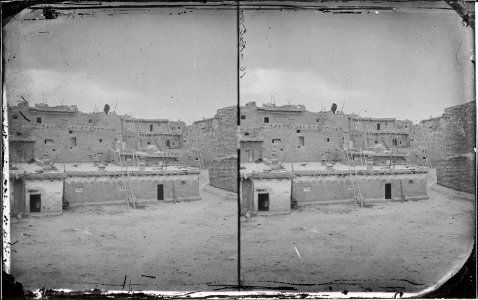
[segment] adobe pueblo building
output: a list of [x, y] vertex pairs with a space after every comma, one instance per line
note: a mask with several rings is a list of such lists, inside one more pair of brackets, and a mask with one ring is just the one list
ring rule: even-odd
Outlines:
[[415, 126], [412, 121], [392, 118], [364, 118], [354, 114], [346, 114], [335, 110], [319, 112], [308, 112], [303, 105], [291, 105], [277, 106], [273, 104], [266, 104], [259, 107], [253, 101], [241, 107], [239, 136], [241, 168], [240, 172], [241, 214], [269, 214], [290, 212], [291, 207], [313, 204], [336, 203], [353, 203], [360, 207], [379, 201], [400, 201], [428, 199], [427, 188], [427, 174], [430, 166], [428, 156], [419, 164], [411, 164], [408, 159], [409, 153], [418, 146], [413, 143]]
[[[159, 119], [136, 119], [126, 115], [120, 116], [110, 112], [107, 104], [103, 113], [80, 113], [76, 106], [50, 106], [43, 104], [37, 104], [31, 108], [26, 101], [14, 106], [8, 106], [9, 135], [10, 191], [11, 211], [15, 216], [60, 214], [64, 208], [84, 205], [125, 203], [133, 207], [145, 203], [158, 203], [170, 201], [199, 200], [199, 153], [184, 146], [184, 133], [187, 129], [184, 122]], [[193, 158], [188, 162], [185, 157]]]

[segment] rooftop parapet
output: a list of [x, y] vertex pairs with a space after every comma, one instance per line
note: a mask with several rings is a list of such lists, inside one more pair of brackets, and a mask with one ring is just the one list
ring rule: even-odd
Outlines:
[[67, 105], [55, 106], [50, 106], [46, 104], [41, 103], [37, 103], [34, 107], [30, 107], [29, 110], [32, 111], [50, 112], [67, 113], [77, 113], [78, 109], [76, 105], [66, 106]]
[[[24, 171], [11, 170], [9, 176], [17, 179], [21, 178], [30, 179], [46, 180], [59, 179], [63, 179], [69, 177], [100, 177], [104, 176], [119, 177], [124, 176], [124, 172], [120, 171], [108, 171], [104, 170], [100, 171], [77, 171], [55, 172], [32, 173], [28, 173]], [[129, 176], [162, 176], [185, 175], [193, 175], [200, 174], [200, 170], [195, 168], [187, 168], [189, 169], [173, 170], [128, 170]]]
[[301, 113], [305, 111], [305, 106], [303, 105], [289, 105], [277, 106], [274, 104], [263, 104], [263, 106], [256, 109], [265, 111], [274, 112], [296, 112]]
[[[257, 172], [245, 173], [241, 172], [240, 177], [244, 179], [250, 178], [269, 179], [275, 179], [296, 177], [307, 176], [350, 176], [351, 174], [349, 170], [341, 170], [333, 169], [331, 170], [295, 170], [292, 172], [285, 171], [281, 172], [267, 172], [269, 171]], [[429, 172], [429, 168], [419, 167], [414, 168], [404, 169], [384, 169], [362, 170], [356, 170], [357, 176], [385, 175], [417, 174], [425, 174]]]

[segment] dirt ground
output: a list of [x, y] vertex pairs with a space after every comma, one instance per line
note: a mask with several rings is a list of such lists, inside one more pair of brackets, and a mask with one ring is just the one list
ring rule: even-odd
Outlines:
[[457, 271], [465, 262], [471, 252], [475, 234], [475, 202], [464, 199], [451, 189], [441, 188], [429, 189], [430, 200], [382, 203], [360, 209], [351, 204], [309, 206], [299, 208], [286, 215], [264, 216], [254, 217], [250, 219], [241, 218], [241, 259], [242, 271], [241, 278], [245, 285], [268, 287], [285, 290], [292, 289], [299, 291], [333, 291], [418, 292], [433, 285], [451, 271]]
[[[11, 230], [12, 252], [12, 273], [25, 289], [32, 290], [43, 287], [50, 288], [66, 288], [80, 290], [96, 288], [101, 289], [119, 290], [123, 289], [146, 290], [212, 290], [219, 287], [214, 284], [237, 285], [237, 195], [207, 185], [207, 172], [200, 174], [201, 196], [203, 200], [198, 201], [149, 205], [145, 208], [134, 210], [121, 205], [107, 206], [83, 207], [64, 212], [62, 216], [39, 218], [26, 218], [19, 221], [12, 220]], [[140, 275], [152, 276], [157, 278], [144, 277]]]
[[[422, 290], [434, 284], [448, 272], [460, 267], [469, 255], [474, 237], [474, 201], [463, 199], [460, 194], [445, 188], [429, 189], [430, 200], [383, 203], [357, 210], [352, 204], [308, 206], [293, 210], [291, 214], [264, 217], [242, 218], [241, 235], [241, 271], [243, 283], [259, 289], [269, 287], [285, 290], [308, 291], [397, 291], [414, 292]], [[143, 209], [132, 210], [122, 206], [102, 206], [77, 208], [57, 217], [33, 218], [12, 221], [12, 274], [29, 290], [43, 287], [52, 288], [129, 290], [213, 290], [224, 285], [235, 285], [237, 273], [237, 210], [236, 195], [207, 185], [207, 173], [201, 175], [201, 201], [150, 205]]]

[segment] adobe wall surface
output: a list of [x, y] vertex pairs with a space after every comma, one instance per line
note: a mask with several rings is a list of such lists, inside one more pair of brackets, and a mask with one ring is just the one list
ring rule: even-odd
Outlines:
[[[9, 107], [9, 132], [10, 136], [18, 138], [27, 138], [35, 140], [33, 151], [36, 158], [40, 158], [46, 153], [52, 160], [56, 159], [57, 162], [82, 162], [93, 161], [92, 156], [98, 154], [105, 155], [114, 144], [116, 136], [120, 133], [120, 117], [115, 115], [106, 115], [103, 113], [96, 113], [86, 114], [78, 112], [67, 113], [36, 111], [34, 108], [22, 106], [20, 107]], [[12, 143], [10, 146], [12, 152], [23, 149], [18, 149], [19, 143]], [[12, 156], [16, 163], [22, 157]], [[71, 138], [76, 138], [76, 147], [75, 145]]]
[[[240, 128], [246, 130], [266, 126], [269, 124], [279, 124], [302, 125], [306, 125], [322, 127], [322, 126], [335, 127], [347, 132], [349, 131], [349, 123], [347, 115], [339, 114], [334, 114], [331, 112], [311, 112], [307, 111], [299, 112], [284, 112], [261, 110], [260, 107], [254, 106], [241, 106], [240, 111], [241, 118], [240, 121]], [[269, 122], [265, 124], [264, 117], [269, 117]]]
[[66, 128], [45, 126], [35, 128], [32, 133], [36, 140], [34, 148], [35, 157], [40, 158], [46, 153], [52, 161], [56, 159], [57, 162], [89, 162], [94, 161], [94, 155], [107, 156], [110, 149], [113, 148], [115, 141], [115, 135], [113, 131], [106, 130], [89, 127], [78, 127], [70, 126]]
[[32, 142], [25, 142], [15, 141], [9, 140], [9, 158], [10, 162], [28, 162], [34, 159], [34, 143]]
[[[285, 162], [300, 162], [321, 161], [325, 156], [331, 160], [337, 160], [337, 151], [343, 147], [343, 135], [341, 131], [337, 130], [322, 130], [314, 128], [302, 127], [298, 129], [282, 126], [272, 127], [264, 127], [263, 132], [264, 141], [262, 145], [262, 156], [271, 159], [274, 155]], [[300, 137], [303, 137], [304, 145], [300, 146]], [[274, 139], [281, 139], [279, 144], [277, 140], [273, 142]], [[298, 134], [297, 130], [301, 131]]]
[[24, 181], [21, 179], [16, 179], [11, 177], [10, 180], [9, 184], [10, 188], [9, 192], [11, 212], [13, 214], [21, 213], [25, 213], [26, 200], [25, 199], [25, 192]]
[[[93, 204], [126, 203], [126, 190], [127, 180], [119, 176], [106, 176], [94, 176], [89, 177], [81, 176], [70, 176], [65, 179], [65, 199], [69, 202], [70, 206]], [[192, 200], [200, 200], [198, 174], [188, 174], [186, 175], [158, 175], [130, 176], [133, 192], [137, 200], [150, 200], [150, 202], [161, 201], [173, 201], [173, 185], [174, 187], [174, 194], [177, 201]], [[157, 185], [163, 184], [164, 194], [164, 200], [157, 200]]]
[[241, 203], [241, 210], [240, 214], [243, 215], [250, 211], [251, 215], [253, 211], [253, 203], [254, 195], [252, 181], [251, 179], [241, 179], [241, 183], [240, 188], [241, 186], [240, 195], [241, 193], [240, 199]]
[[[386, 148], [392, 149], [401, 148], [406, 148], [410, 146], [409, 137], [407, 134], [381, 133], [380, 134], [376, 133], [365, 134], [363, 131], [357, 131], [355, 130], [351, 132], [351, 139], [353, 142], [353, 146], [357, 149], [363, 149], [372, 148], [376, 144], [382, 144]], [[396, 145], [392, 142], [396, 139]]]
[[61, 213], [62, 211], [63, 184], [63, 180], [47, 180], [25, 179], [25, 213], [30, 215], [30, 195], [35, 194], [41, 194], [41, 209], [40, 213]]
[[224, 152], [216, 134], [202, 133], [198, 131], [194, 134], [190, 127], [185, 133], [183, 144], [186, 151], [182, 152], [178, 160], [180, 165], [186, 165], [197, 166], [198, 162], [197, 161], [198, 156], [195, 149], [199, 149], [205, 167], [207, 168], [211, 166], [213, 160], [225, 156], [222, 154], [226, 152]]
[[[297, 202], [298, 205], [309, 203], [322, 203], [354, 199], [354, 191], [352, 183], [352, 179], [348, 176], [298, 176], [293, 179], [293, 197]], [[360, 189], [362, 196], [365, 200], [380, 200], [385, 199], [385, 183], [391, 183], [391, 200], [401, 200], [403, 195], [405, 199], [411, 199], [427, 197], [427, 187], [426, 174], [399, 174], [377, 175], [359, 176], [358, 179]], [[356, 191], [358, 194], [358, 187]]]
[[[252, 210], [251, 210], [253, 214], [269, 213], [280, 212], [290, 212], [291, 206], [291, 179], [253, 179], [253, 199]], [[258, 193], [269, 193], [269, 212], [264, 212], [258, 211]]]
[[262, 142], [247, 142], [241, 141], [240, 144], [240, 162], [243, 163], [254, 162], [258, 160], [263, 158], [262, 151]]
[[229, 191], [234, 192], [238, 192], [237, 174], [237, 157], [230, 157], [230, 158], [215, 160], [209, 168], [209, 181], [210, 185], [219, 188]]
[[352, 117], [350, 120], [351, 127], [356, 130], [373, 131], [398, 131], [403, 130], [408, 132], [412, 129], [413, 125], [413, 121], [401, 120], [397, 120], [393, 118], [386, 119], [374, 118], [363, 118], [357, 119]]

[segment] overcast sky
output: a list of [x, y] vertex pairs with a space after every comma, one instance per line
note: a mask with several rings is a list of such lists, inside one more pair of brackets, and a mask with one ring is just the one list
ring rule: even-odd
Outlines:
[[242, 63], [246, 73], [241, 82], [241, 102], [255, 101], [259, 103], [271, 102], [271, 94], [276, 104], [304, 104], [309, 111], [320, 111], [323, 105], [328, 111], [334, 102], [347, 113], [355, 112], [367, 116], [381, 116], [417, 120], [440, 115], [444, 108], [473, 100], [471, 93], [465, 94], [465, 72], [472, 72], [470, 58], [472, 46], [472, 30], [463, 25], [457, 12], [440, 10], [440, 12], [382, 12], [367, 14], [336, 14], [311, 11], [245, 11], [245, 25], [247, 30], [244, 36], [247, 42]]
[[[155, 9], [66, 11], [56, 20], [31, 20], [42, 16], [40, 10], [25, 10], [7, 25], [4, 32], [6, 90], [9, 101], [18, 102], [21, 95], [31, 103], [46, 101], [51, 104], [76, 104], [82, 112], [101, 110], [106, 103], [121, 114], [127, 113], [137, 117], [191, 121], [213, 116], [218, 108], [236, 104], [236, 12], [232, 10], [193, 10], [154, 8]], [[464, 26], [456, 12], [446, 10], [402, 13], [382, 11], [368, 14], [336, 14], [311, 11], [246, 11], [244, 24], [247, 30], [244, 36], [246, 45], [241, 66], [246, 67], [246, 73], [241, 82], [241, 104], [251, 101], [262, 103], [271, 101], [271, 94], [276, 104], [304, 104], [309, 111], [320, 111], [323, 105], [328, 110], [334, 101], [348, 113], [359, 113], [364, 116], [381, 116], [415, 120], [440, 115], [444, 108], [473, 100], [465, 79], [471, 68], [471, 29]]]
[[[11, 101], [19, 101], [21, 96], [33, 103], [45, 100], [51, 104], [76, 104], [81, 111], [92, 112], [96, 104], [98, 110], [102, 110], [106, 103], [114, 109], [117, 103], [116, 112], [122, 114], [128, 113], [136, 117], [178, 119], [191, 121], [213, 116], [218, 108], [237, 104], [236, 81], [236, 11], [193, 10], [155, 8], [151, 9], [92, 11], [64, 11], [65, 14], [54, 20], [24, 20], [34, 18], [41, 18], [40, 11], [26, 10], [6, 26], [5, 44], [7, 97]], [[94, 14], [81, 17], [80, 13]]]

